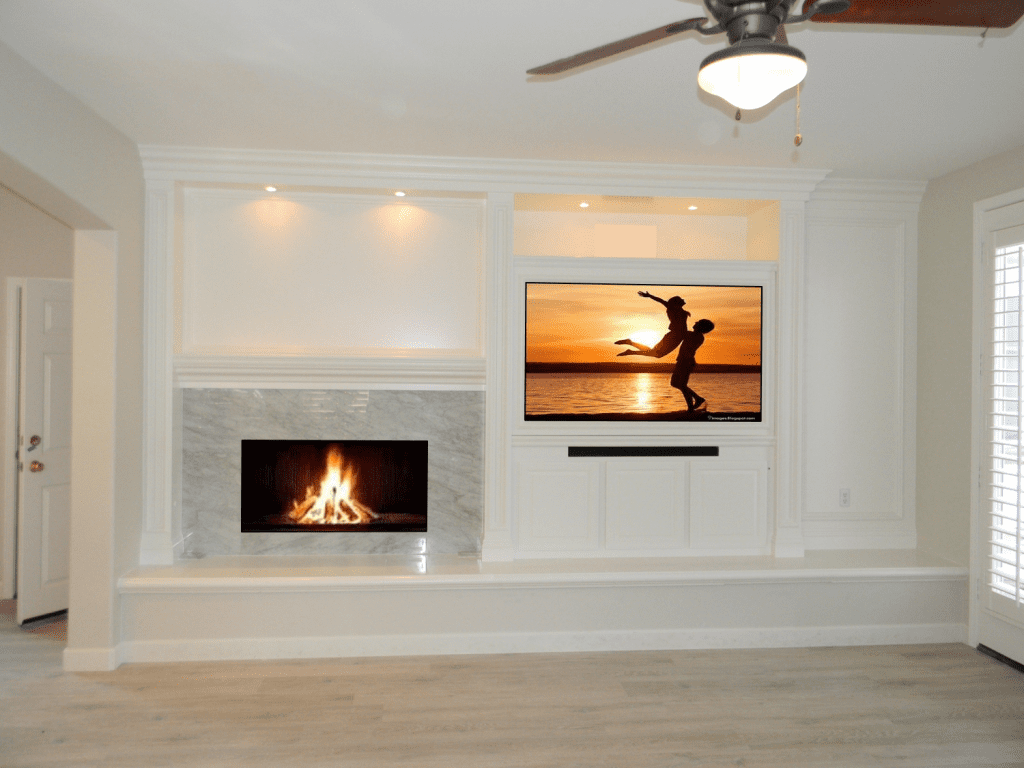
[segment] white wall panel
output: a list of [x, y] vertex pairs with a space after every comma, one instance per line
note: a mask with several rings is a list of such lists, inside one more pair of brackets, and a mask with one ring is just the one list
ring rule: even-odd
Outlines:
[[184, 191], [183, 246], [179, 288], [181, 350], [185, 354], [325, 354], [342, 351], [379, 355], [381, 350], [440, 350], [479, 354], [482, 349], [482, 313], [481, 292], [484, 201], [477, 199], [372, 196], [323, 193], [262, 193], [252, 190], [189, 189]]
[[[901, 220], [847, 214], [811, 219], [808, 230], [805, 396], [806, 493], [804, 517], [814, 532], [835, 538], [837, 547], [855, 537], [877, 537], [876, 547], [884, 545], [886, 539], [906, 545], [899, 537], [914, 532], [905, 507], [905, 357], [907, 353], [907, 320], [905, 313], [906, 227]], [[848, 504], [840, 498], [843, 489], [849, 490]]]
[[686, 528], [685, 463], [681, 461], [662, 462], [646, 459], [629, 461], [608, 461], [606, 467], [606, 499], [605, 534], [606, 548], [616, 550], [653, 550], [680, 549], [685, 546]]

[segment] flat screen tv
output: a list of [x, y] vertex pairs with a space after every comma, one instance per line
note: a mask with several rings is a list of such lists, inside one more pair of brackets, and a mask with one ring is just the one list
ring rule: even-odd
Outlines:
[[761, 422], [762, 409], [762, 372], [763, 286], [753, 285], [672, 285], [526, 282], [525, 294], [525, 420], [530, 421], [606, 421]]

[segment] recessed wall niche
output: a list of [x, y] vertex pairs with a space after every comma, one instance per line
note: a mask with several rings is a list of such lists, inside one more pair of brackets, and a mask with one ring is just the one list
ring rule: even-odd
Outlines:
[[[182, 190], [182, 234], [175, 273], [176, 353], [190, 355], [375, 355], [442, 350], [448, 353], [478, 355], [482, 348], [481, 292], [485, 204], [481, 196], [410, 193], [400, 199], [387, 192], [319, 191], [189, 187]], [[444, 269], [438, 269], [438, 256], [443, 253]]]
[[779, 258], [779, 201], [595, 195], [518, 194], [515, 199], [514, 251], [517, 256], [538, 257], [588, 257], [774, 261]]

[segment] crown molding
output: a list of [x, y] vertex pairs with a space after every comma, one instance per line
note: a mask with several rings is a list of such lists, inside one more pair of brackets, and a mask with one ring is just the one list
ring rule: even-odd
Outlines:
[[323, 389], [483, 389], [485, 381], [485, 361], [481, 358], [425, 357], [388, 358], [383, 357], [227, 356], [179, 355], [174, 358], [174, 384], [183, 388]]
[[146, 181], [168, 180], [187, 183], [280, 185], [355, 188], [399, 187], [425, 190], [475, 192], [531, 192], [572, 193], [584, 188], [595, 194], [726, 197], [744, 199], [806, 200], [831, 171], [794, 169], [598, 162], [556, 161], [359, 154], [142, 145], [139, 149]]
[[892, 211], [901, 213], [908, 212], [916, 213], [926, 188], [927, 182], [894, 180], [829, 178], [822, 181], [811, 194], [809, 203], [811, 208], [818, 204], [839, 204], [849, 210], [854, 210], [861, 206], [876, 208], [882, 203]]

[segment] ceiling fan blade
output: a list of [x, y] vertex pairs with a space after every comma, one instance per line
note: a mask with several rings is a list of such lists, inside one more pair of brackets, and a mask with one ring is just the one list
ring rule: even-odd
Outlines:
[[[854, 0], [848, 10], [831, 15], [816, 15], [811, 19], [816, 22], [833, 23], [854, 23], [953, 26], [991, 28], [1004, 28], [1012, 26], [1024, 15], [1024, 0], [916, 0]], [[812, 3], [806, 1], [805, 8]]]
[[672, 23], [659, 28], [589, 50], [527, 71], [531, 75], [545, 75], [556, 74], [651, 43], [658, 41], [688, 30], [700, 29], [709, 19], [703, 17]]

